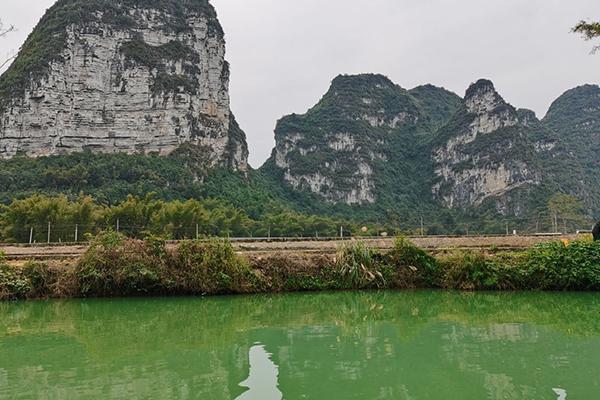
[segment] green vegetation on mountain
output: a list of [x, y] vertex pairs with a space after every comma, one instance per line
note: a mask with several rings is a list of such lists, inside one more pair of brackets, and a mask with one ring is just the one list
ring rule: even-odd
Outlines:
[[429, 119], [433, 128], [440, 127], [447, 123], [450, 119], [459, 109], [462, 105], [462, 99], [454, 93], [438, 87], [429, 84], [413, 88], [408, 92], [421, 103], [425, 113]]
[[588, 214], [597, 216], [600, 212], [600, 175], [597, 171], [600, 160], [600, 87], [593, 85], [585, 85], [570, 90], [561, 95], [551, 106], [542, 123], [554, 133], [547, 135], [547, 140], [554, 146], [545, 159], [545, 170], [550, 172], [546, 174], [554, 183], [560, 192], [577, 196], [582, 200]]
[[[427, 110], [432, 110], [432, 120], [439, 123], [445, 119], [455, 105], [455, 98], [444, 90], [430, 86], [415, 89], [416, 98], [411, 92], [401, 88], [382, 75], [365, 74], [356, 76], [339, 76], [333, 80], [331, 87], [324, 97], [304, 115], [291, 115], [279, 120], [275, 133], [277, 142], [285, 143], [291, 137], [299, 136], [298, 140], [294, 139], [293, 148], [286, 157], [291, 173], [297, 175], [318, 174], [334, 182], [335, 188], [322, 187], [322, 196], [309, 193], [304, 190], [295, 190], [288, 185], [283, 186], [282, 195], [306, 212], [326, 213], [376, 221], [388, 221], [392, 224], [416, 227], [421, 214], [437, 214], [436, 208], [427, 185], [423, 185], [433, 172], [427, 145], [433, 129]], [[373, 171], [373, 191], [377, 200], [375, 204], [360, 205], [334, 204], [322, 200], [333, 190], [348, 193], [357, 188], [357, 164], [367, 164]], [[284, 172], [276, 164], [274, 155], [259, 171], [274, 182], [282, 182]], [[334, 152], [328, 143], [342, 141], [341, 148]], [[443, 98], [442, 105], [434, 106], [435, 98]]]
[[[481, 80], [470, 87], [464, 100], [445, 90], [428, 85], [405, 91], [381, 75], [341, 76], [335, 79], [326, 95], [304, 115], [293, 114], [280, 120], [275, 131], [278, 145], [260, 172], [275, 184], [281, 183], [280, 195], [305, 212], [389, 221], [393, 224], [418, 227], [420, 217], [425, 215], [427, 232], [497, 232], [509, 230], [546, 231], [557, 229], [548, 200], [557, 193], [581, 200], [585, 206], [566, 224], [567, 231], [588, 227], [593, 215], [600, 211], [600, 196], [594, 195], [600, 187], [595, 169], [600, 151], [598, 139], [598, 87], [589, 85], [566, 93], [554, 103], [546, 118], [540, 121], [531, 110], [513, 108], [496, 93], [490, 80]], [[463, 180], [465, 188], [462, 193], [464, 206], [448, 209], [433, 199], [431, 189], [440, 180], [433, 172], [439, 168], [451, 168], [450, 173]], [[365, 178], [372, 182], [373, 203], [368, 198], [360, 204], [347, 204], [335, 199], [335, 191], [349, 193], [364, 183]], [[509, 179], [506, 190], [483, 200], [482, 204], [473, 204], [472, 199], [487, 181]], [[449, 165], [433, 165], [433, 151], [446, 148], [446, 158], [461, 160]], [[490, 114], [481, 117], [467, 110], [466, 99], [473, 99], [475, 106]], [[456, 190], [455, 181], [442, 181], [438, 193]], [[473, 127], [482, 123], [482, 132], [473, 139], [468, 138]], [[311, 187], [324, 179], [331, 181], [318, 192]], [[367, 164], [372, 173], [361, 173], [357, 165]], [[460, 135], [465, 142], [445, 148]]]

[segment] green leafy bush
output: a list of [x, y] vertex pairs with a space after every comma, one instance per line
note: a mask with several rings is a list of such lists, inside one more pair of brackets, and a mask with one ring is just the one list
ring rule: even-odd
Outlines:
[[76, 274], [79, 281], [81, 294], [85, 296], [104, 296], [154, 294], [162, 293], [164, 289], [161, 285], [161, 260], [156, 255], [157, 249], [144, 241], [125, 238], [116, 232], [108, 232], [99, 235], [92, 242], [76, 268]]
[[528, 278], [528, 286], [533, 286], [545, 290], [600, 290], [600, 242], [578, 241], [567, 244], [560, 242], [551, 243], [539, 245], [529, 251], [525, 265]]
[[0, 300], [13, 300], [26, 298], [32, 290], [31, 284], [19, 269], [6, 264], [4, 254], [0, 251]]
[[403, 286], [438, 286], [440, 272], [438, 264], [435, 258], [425, 251], [404, 238], [397, 238], [394, 245], [393, 249], [387, 252], [386, 257], [388, 261], [395, 269], [397, 284]]

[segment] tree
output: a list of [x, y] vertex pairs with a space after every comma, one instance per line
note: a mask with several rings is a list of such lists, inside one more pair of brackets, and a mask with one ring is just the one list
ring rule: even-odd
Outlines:
[[559, 219], [562, 223], [563, 233], [567, 233], [567, 229], [569, 225], [573, 225], [583, 223], [585, 219], [582, 214], [582, 205], [580, 200], [574, 196], [566, 194], [556, 194], [550, 198], [548, 202], [548, 210], [551, 216], [554, 232], [558, 232], [559, 226]]
[[[582, 34], [585, 40], [592, 40], [596, 38], [600, 37], [600, 22], [589, 22], [582, 20], [573, 28], [573, 32]], [[600, 44], [599, 46], [595, 46], [593, 50], [594, 52], [600, 50]]]

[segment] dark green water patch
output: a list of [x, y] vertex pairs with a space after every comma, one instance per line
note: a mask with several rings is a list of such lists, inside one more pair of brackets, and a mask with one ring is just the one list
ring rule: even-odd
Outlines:
[[595, 399], [600, 390], [600, 295], [589, 293], [468, 293], [420, 291], [416, 292], [368, 292], [201, 298], [88, 300], [0, 303], [0, 399], [234, 399], [269, 400], [268, 396], [280, 394], [285, 399], [433, 399], [455, 400], [558, 399], [553, 389], [564, 389], [569, 399]]

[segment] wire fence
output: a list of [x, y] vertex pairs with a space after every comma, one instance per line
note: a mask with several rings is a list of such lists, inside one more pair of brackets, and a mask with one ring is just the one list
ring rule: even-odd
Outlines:
[[356, 238], [381, 238], [399, 236], [428, 237], [475, 237], [508, 236], [558, 235], [580, 233], [591, 233], [591, 229], [547, 230], [530, 229], [526, 230], [512, 229], [511, 225], [506, 224], [504, 228], [495, 232], [471, 230], [466, 223], [460, 230], [455, 228], [453, 232], [432, 232], [430, 227], [424, 224], [413, 227], [393, 228], [387, 229], [350, 226], [330, 227], [318, 229], [309, 229], [291, 230], [284, 226], [270, 225], [253, 228], [243, 228], [239, 227], [223, 228], [209, 227], [199, 224], [177, 225], [172, 224], [168, 226], [159, 228], [151, 225], [123, 225], [118, 221], [113, 224], [50, 224], [5, 228], [5, 237], [0, 237], [0, 243], [35, 244], [70, 243], [84, 243], [103, 231], [114, 231], [133, 238], [143, 238], [153, 235], [162, 237], [172, 241], [195, 239], [219, 238], [235, 241], [298, 240], [334, 240]]

